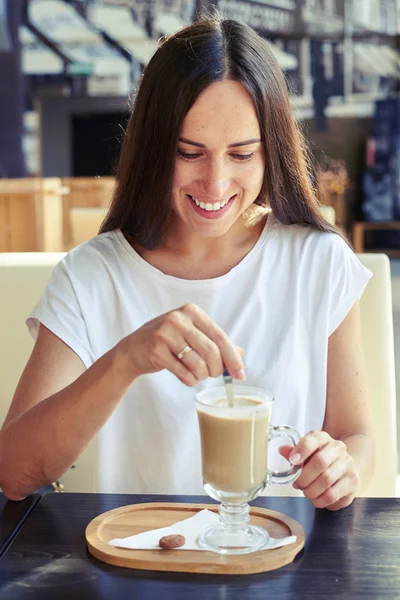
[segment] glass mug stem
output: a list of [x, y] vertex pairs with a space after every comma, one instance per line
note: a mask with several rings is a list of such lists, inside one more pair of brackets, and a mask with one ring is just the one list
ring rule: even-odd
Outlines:
[[248, 503], [238, 505], [221, 503], [219, 507], [220, 523], [223, 524], [228, 535], [245, 534], [247, 530], [248, 523], [250, 522], [249, 507]]
[[269, 536], [266, 530], [258, 526], [250, 525], [250, 508], [248, 503], [242, 504], [229, 504], [222, 502], [219, 507], [219, 524], [208, 527], [198, 539], [199, 546], [205, 549], [222, 554], [247, 554], [267, 546], [269, 540]]

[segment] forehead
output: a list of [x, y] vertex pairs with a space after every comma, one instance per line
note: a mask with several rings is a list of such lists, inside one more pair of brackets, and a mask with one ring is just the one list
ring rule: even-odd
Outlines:
[[260, 136], [260, 128], [254, 104], [250, 95], [241, 83], [234, 81], [226, 80], [214, 83], [204, 90], [185, 117], [180, 135], [188, 139], [209, 145], [215, 144], [220, 142], [228, 144]]

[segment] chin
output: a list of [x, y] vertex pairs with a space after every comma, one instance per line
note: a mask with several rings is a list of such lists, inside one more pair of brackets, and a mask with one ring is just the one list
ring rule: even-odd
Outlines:
[[192, 232], [203, 237], [213, 238], [221, 236], [228, 232], [231, 227], [233, 223], [222, 225], [218, 225], [208, 224], [201, 226], [198, 224], [189, 224], [188, 226]]

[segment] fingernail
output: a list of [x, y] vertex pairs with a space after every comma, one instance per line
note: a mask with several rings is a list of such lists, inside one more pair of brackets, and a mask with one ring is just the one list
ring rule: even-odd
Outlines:
[[235, 379], [243, 381], [246, 380], [246, 375], [244, 370], [242, 369], [238, 371], [237, 371], [234, 377]]
[[293, 483], [292, 486], [293, 488], [298, 489], [299, 489], [297, 484], [295, 483]]
[[301, 462], [301, 456], [299, 453], [295, 453], [295, 454], [289, 456], [289, 461], [293, 464], [295, 465]]

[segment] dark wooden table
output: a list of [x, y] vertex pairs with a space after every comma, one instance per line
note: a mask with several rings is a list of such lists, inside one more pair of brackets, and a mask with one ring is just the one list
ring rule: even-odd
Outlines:
[[25, 520], [39, 500], [41, 496], [40, 494], [35, 494], [20, 502], [16, 502], [8, 501], [4, 494], [0, 492], [0, 556], [2, 555], [17, 533]]
[[138, 502], [161, 501], [208, 502], [206, 497], [190, 497], [75, 494], [45, 494], [35, 507], [0, 561], [0, 598], [7, 600], [62, 600], [68, 598], [87, 600], [133, 599], [144, 600], [208, 600], [311, 599], [400, 599], [400, 499], [357, 499], [352, 506], [334, 513], [316, 509], [304, 498], [258, 498], [254, 504], [280, 511], [293, 517], [303, 525], [306, 533], [306, 545], [293, 564], [262, 575], [222, 576], [180, 574], [130, 570], [105, 564], [92, 557], [87, 551], [84, 534], [86, 525], [96, 516], [113, 508]]

